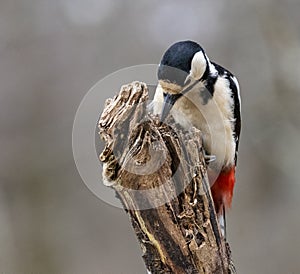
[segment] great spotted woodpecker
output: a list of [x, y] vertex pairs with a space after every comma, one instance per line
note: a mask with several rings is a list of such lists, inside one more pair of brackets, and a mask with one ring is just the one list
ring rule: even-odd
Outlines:
[[203, 137], [203, 145], [207, 155], [211, 155], [212, 162], [209, 165], [208, 171], [211, 189], [216, 211], [224, 234], [225, 226], [225, 210], [231, 206], [234, 185], [235, 183], [235, 172], [241, 124], [241, 104], [239, 86], [238, 82], [235, 76], [226, 69], [210, 60], [203, 49], [198, 43], [191, 41], [182, 41], [174, 44], [166, 50], [163, 56], [158, 69], [158, 84], [154, 98], [154, 113], [159, 114], [164, 121], [170, 112], [177, 123], [181, 124], [186, 130], [193, 126], [201, 130]]

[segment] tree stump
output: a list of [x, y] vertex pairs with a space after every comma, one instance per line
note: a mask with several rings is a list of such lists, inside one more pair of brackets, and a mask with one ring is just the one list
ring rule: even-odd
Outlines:
[[103, 178], [106, 185], [115, 189], [117, 195], [130, 217], [135, 232], [141, 245], [143, 256], [148, 272], [155, 273], [188, 273], [192, 274], [201, 273], [232, 273], [234, 267], [231, 261], [229, 247], [222, 235], [217, 221], [212, 198], [206, 172], [206, 168], [201, 141], [201, 132], [196, 128], [186, 131], [173, 121], [171, 116], [163, 123], [155, 116], [148, 111], [148, 90], [146, 84], [139, 82], [134, 82], [122, 87], [118, 95], [106, 101], [104, 110], [99, 121], [99, 133], [105, 143], [105, 147], [99, 158], [103, 163]]

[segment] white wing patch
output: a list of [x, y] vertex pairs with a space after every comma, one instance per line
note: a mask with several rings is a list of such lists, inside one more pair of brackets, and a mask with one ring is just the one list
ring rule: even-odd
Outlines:
[[240, 112], [241, 110], [241, 102], [240, 89], [238, 81], [236, 77], [234, 76], [231, 77], [231, 78], [234, 82], [237, 88], [238, 98], [238, 99], [240, 103]]

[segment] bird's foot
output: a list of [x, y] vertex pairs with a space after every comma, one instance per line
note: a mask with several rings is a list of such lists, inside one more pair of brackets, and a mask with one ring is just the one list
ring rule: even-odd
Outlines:
[[207, 154], [204, 150], [204, 159], [206, 163], [207, 164], [208, 164], [216, 160], [216, 156], [215, 155], [211, 155]]

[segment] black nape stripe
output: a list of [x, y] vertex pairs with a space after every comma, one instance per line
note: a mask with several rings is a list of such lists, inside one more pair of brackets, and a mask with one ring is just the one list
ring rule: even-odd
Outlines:
[[208, 100], [212, 98], [214, 93], [215, 89], [214, 87], [217, 80], [218, 75], [214, 75], [214, 76], [209, 75], [206, 81], [205, 86], [205, 87], [208, 91], [208, 93], [206, 92], [201, 92], [202, 97], [203, 101], [203, 103], [205, 106], [208, 102]]

